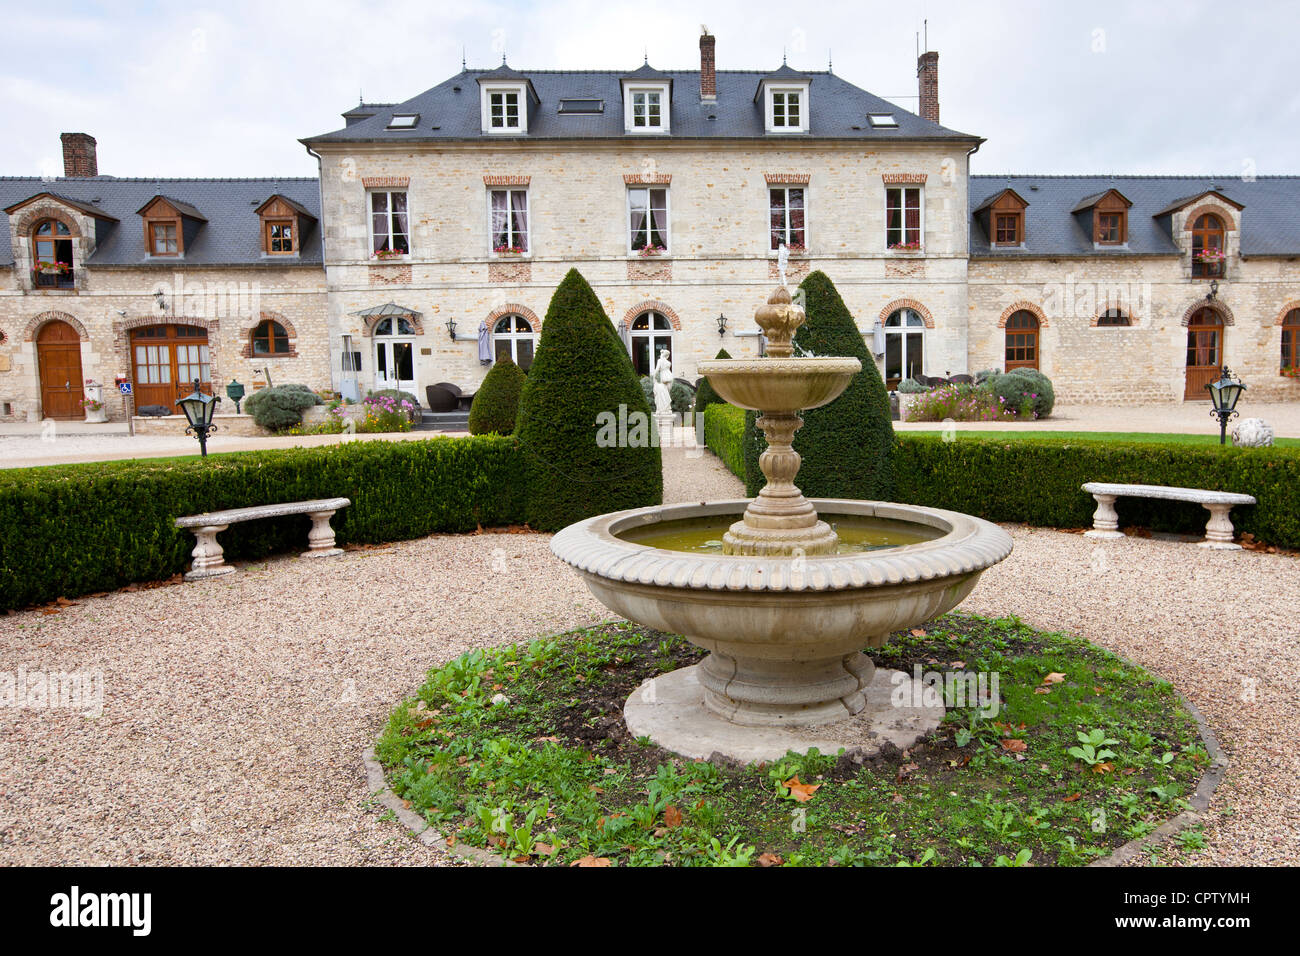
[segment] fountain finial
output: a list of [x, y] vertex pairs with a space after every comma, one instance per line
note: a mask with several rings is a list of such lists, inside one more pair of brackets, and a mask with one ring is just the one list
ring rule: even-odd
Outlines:
[[790, 357], [793, 353], [792, 341], [797, 330], [806, 320], [805, 312], [794, 303], [790, 293], [785, 286], [780, 286], [770, 295], [765, 304], [756, 309], [755, 319], [767, 340], [766, 354], [774, 358]]

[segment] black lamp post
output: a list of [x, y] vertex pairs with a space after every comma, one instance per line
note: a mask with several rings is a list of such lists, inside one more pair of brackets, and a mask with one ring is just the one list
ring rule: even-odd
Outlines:
[[1223, 365], [1220, 380], [1205, 385], [1211, 396], [1212, 407], [1211, 415], [1219, 420], [1221, 432], [1221, 445], [1226, 443], [1226, 423], [1238, 414], [1234, 409], [1246, 386], [1239, 381], [1232, 378], [1229, 368]]
[[721, 338], [725, 335], [728, 320], [725, 315], [720, 313], [717, 320], [718, 331]]
[[216, 404], [219, 399], [201, 392], [200, 381], [195, 379], [193, 393], [178, 400], [176, 404], [180, 406], [189, 424], [185, 434], [195, 434], [201, 446], [201, 455], [206, 456], [206, 444], [209, 433], [218, 429], [212, 422]]
[[237, 379], [232, 379], [231, 383], [227, 385], [225, 390], [227, 395], [236, 405], [236, 414], [241, 414], [241, 400], [246, 395], [246, 390], [245, 386], [237, 381]]
[[455, 341], [455, 336], [456, 322], [454, 318], [449, 318], [446, 323], [446, 327], [449, 333], [450, 340]]

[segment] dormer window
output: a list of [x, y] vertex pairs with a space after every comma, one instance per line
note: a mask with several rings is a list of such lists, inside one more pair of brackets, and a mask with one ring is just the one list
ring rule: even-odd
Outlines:
[[477, 76], [480, 92], [481, 118], [481, 131], [486, 134], [506, 135], [527, 134], [530, 110], [538, 108], [540, 101], [528, 77], [508, 66], [503, 60], [501, 67]]
[[1102, 212], [1098, 211], [1096, 215], [1094, 241], [1099, 244], [1122, 244], [1124, 240], [1124, 223], [1125, 215], [1121, 212]]
[[631, 133], [665, 133], [669, 131], [670, 101], [669, 87], [667, 83], [648, 85], [627, 83], [624, 88], [625, 108], [625, 131]]
[[1071, 211], [1086, 234], [1090, 233], [1095, 246], [1122, 246], [1127, 244], [1127, 213], [1132, 203], [1116, 189], [1112, 188], [1102, 193], [1091, 195], [1079, 201]]
[[1213, 214], [1203, 214], [1196, 218], [1192, 228], [1192, 273], [1194, 277], [1210, 278], [1223, 276], [1226, 259], [1225, 227], [1221, 218]]
[[1018, 212], [1001, 212], [994, 215], [994, 245], [1021, 245], [1022, 227], [1022, 215]]
[[277, 194], [272, 196], [255, 210], [261, 219], [261, 241], [263, 254], [269, 256], [286, 256], [300, 254], [303, 234], [315, 220], [315, 216], [303, 206], [285, 196]]
[[36, 287], [73, 288], [73, 245], [71, 232], [68, 226], [59, 220], [45, 219], [38, 223], [32, 233], [33, 268]]
[[768, 132], [807, 132], [807, 87], [788, 87], [768, 86], [766, 92], [767, 109], [766, 111]]
[[182, 201], [158, 195], [136, 212], [143, 218], [145, 250], [148, 257], [184, 257], [187, 245], [194, 242], [206, 219], [195, 207]]
[[520, 129], [520, 93], [516, 90], [497, 90], [488, 92], [489, 110], [489, 127], [492, 131], [516, 130]]

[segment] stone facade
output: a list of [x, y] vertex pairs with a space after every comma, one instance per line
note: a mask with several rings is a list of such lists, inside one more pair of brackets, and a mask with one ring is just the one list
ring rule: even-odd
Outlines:
[[[965, 156], [948, 145], [916, 145], [869, 150], [832, 143], [785, 143], [778, 144], [587, 143], [402, 149], [321, 146], [331, 343], [338, 354], [345, 334], [362, 353], [361, 388], [374, 387], [375, 356], [366, 321], [354, 313], [390, 302], [419, 313], [424, 331], [416, 337], [415, 391], [422, 396], [425, 385], [448, 380], [471, 392], [487, 371], [478, 359], [477, 329], [510, 311], [543, 317], [554, 290], [567, 270], [575, 267], [590, 281], [615, 325], [651, 309], [673, 317], [672, 346], [675, 374], [694, 380], [697, 363], [724, 348], [735, 357], [758, 354], [753, 313], [776, 279], [776, 254], [768, 248], [768, 183], [796, 182], [806, 189], [808, 250], [790, 257], [791, 285], [813, 268], [827, 271], [866, 332], [888, 304], [903, 301], [920, 305], [930, 318], [925, 363], [936, 374], [966, 370], [967, 279]], [[378, 264], [370, 253], [366, 183], [406, 182], [411, 224], [411, 255]], [[669, 189], [669, 252], [643, 258], [628, 251], [627, 184], [652, 180]], [[529, 254], [505, 257], [489, 250], [489, 184], [527, 182], [530, 225]], [[889, 176], [924, 185], [924, 253], [886, 250], [884, 192]], [[719, 313], [728, 317], [726, 334], [718, 334]], [[447, 334], [447, 320], [455, 320], [456, 339]]]

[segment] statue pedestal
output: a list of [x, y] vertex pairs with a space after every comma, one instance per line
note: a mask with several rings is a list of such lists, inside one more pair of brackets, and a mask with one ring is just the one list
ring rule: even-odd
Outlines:
[[675, 420], [675, 415], [671, 412], [656, 412], [654, 417], [656, 428], [660, 436], [661, 442], [666, 439], [671, 435]]

